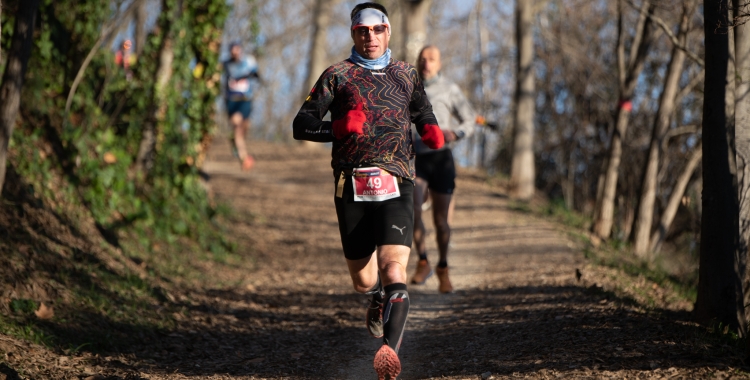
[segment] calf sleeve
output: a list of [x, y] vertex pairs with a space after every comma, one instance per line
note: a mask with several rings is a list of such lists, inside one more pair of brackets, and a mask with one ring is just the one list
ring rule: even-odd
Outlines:
[[397, 353], [400, 346], [409, 310], [410, 302], [406, 284], [402, 283], [396, 283], [384, 287], [385, 293], [385, 303], [383, 313], [384, 333], [383, 338], [385, 343]]

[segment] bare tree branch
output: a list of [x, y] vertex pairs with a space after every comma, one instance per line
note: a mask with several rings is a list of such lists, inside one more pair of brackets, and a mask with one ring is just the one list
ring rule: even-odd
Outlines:
[[637, 10], [643, 15], [650, 18], [653, 22], [659, 26], [669, 38], [675, 46], [684, 51], [686, 55], [702, 67], [706, 66], [704, 60], [699, 57], [694, 53], [689, 50], [685, 45], [680, 43], [668, 25], [660, 18], [654, 14], [650, 14], [646, 12], [641, 8], [635, 5], [632, 0], [624, 0], [628, 5]]
[[134, 0], [122, 14], [115, 14], [109, 23], [105, 24], [103, 28], [100, 36], [90, 51], [79, 69], [69, 92], [66, 103], [65, 114], [69, 112], [73, 97], [86, 69], [96, 53], [100, 48], [105, 40], [107, 41], [116, 34], [116, 32], [123, 25], [130, 22], [139, 5], [144, 0]]
[[666, 150], [668, 143], [670, 139], [679, 135], [688, 134], [693, 134], [697, 133], [701, 128], [697, 125], [685, 125], [669, 130], [665, 135], [662, 142], [662, 150]]
[[703, 81], [705, 74], [705, 69], [701, 69], [701, 71], [691, 79], [687, 85], [677, 94], [675, 101], [677, 103], [681, 103], [682, 99], [694, 90], [696, 86], [697, 86]]

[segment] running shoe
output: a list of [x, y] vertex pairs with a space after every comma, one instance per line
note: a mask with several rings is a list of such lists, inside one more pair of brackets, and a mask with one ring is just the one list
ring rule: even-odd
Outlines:
[[434, 272], [433, 271], [428, 262], [428, 261], [423, 259], [418, 261], [416, 269], [411, 281], [412, 284], [424, 284], [428, 278], [432, 276]]
[[430, 210], [432, 201], [429, 198], [423, 202], [421, 206], [422, 211], [425, 212], [429, 210]]
[[401, 363], [395, 351], [386, 344], [385, 344], [376, 352], [373, 363], [374, 368], [378, 375], [378, 380], [395, 380], [397, 376], [401, 371]]
[[254, 165], [254, 160], [252, 156], [248, 155], [242, 160], [241, 165], [243, 171], [247, 171], [251, 170]]
[[454, 289], [449, 278], [449, 272], [448, 267], [442, 268], [437, 267], [436, 271], [439, 282], [439, 289], [440, 293], [452, 293]]
[[366, 323], [368, 331], [371, 336], [375, 338], [381, 338], [383, 335], [383, 301], [377, 301], [374, 295], [367, 309], [366, 318]]

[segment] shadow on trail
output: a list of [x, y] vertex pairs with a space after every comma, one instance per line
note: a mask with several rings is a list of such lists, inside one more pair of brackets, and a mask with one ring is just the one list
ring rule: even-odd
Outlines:
[[[723, 343], [703, 345], [694, 344], [696, 339], [707, 334], [704, 329], [690, 323], [690, 314], [658, 310], [646, 312], [627, 306], [636, 304], [633, 300], [620, 298], [594, 287], [562, 286], [529, 286], [486, 290], [470, 289], [449, 296], [450, 300], [441, 300], [436, 293], [413, 297], [414, 309], [428, 314], [435, 313], [424, 329], [413, 331], [405, 338], [402, 353], [413, 368], [405, 368], [403, 379], [456, 375], [477, 375], [487, 372], [500, 375], [527, 374], [553, 370], [563, 372], [585, 369], [596, 370], [650, 370], [658, 368], [690, 368], [708, 366], [723, 369], [740, 365], [736, 358], [727, 357], [731, 350], [722, 348]], [[427, 352], [415, 352], [414, 345], [421, 347], [433, 347]]]
[[[182, 307], [178, 329], [161, 331], [155, 336], [146, 336], [142, 346], [117, 347], [118, 351], [135, 357], [135, 362], [146, 364], [152, 373], [178, 373], [188, 376], [210, 376], [215, 375], [306, 378], [329, 378], [326, 374], [340, 363], [334, 359], [370, 355], [367, 350], [357, 347], [357, 343], [369, 337], [360, 323], [363, 319], [364, 297], [354, 294], [327, 294], [323, 291], [283, 291], [283, 296], [275, 289], [253, 293], [236, 290], [211, 290], [195, 296], [202, 302], [186, 301], [177, 305]], [[309, 341], [315, 341], [318, 345], [310, 345]]]

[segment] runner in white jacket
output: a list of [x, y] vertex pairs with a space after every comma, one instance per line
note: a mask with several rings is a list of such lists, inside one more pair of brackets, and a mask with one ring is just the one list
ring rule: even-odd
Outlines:
[[449, 222], [449, 212], [455, 186], [456, 171], [450, 143], [469, 136], [474, 128], [477, 115], [458, 86], [439, 74], [441, 68], [440, 51], [436, 46], [425, 46], [420, 53], [418, 61], [418, 72], [424, 83], [425, 91], [432, 105], [435, 116], [444, 133], [446, 143], [442, 149], [433, 150], [426, 147], [419, 137], [415, 135], [416, 164], [416, 182], [414, 194], [414, 243], [420, 258], [415, 272], [411, 280], [412, 284], [422, 284], [434, 273], [427, 259], [425, 232], [422, 216], [422, 204], [426, 200], [428, 187], [432, 202], [433, 218], [436, 230], [436, 237], [440, 258], [436, 268], [439, 281], [439, 292], [448, 294], [454, 290], [449, 278], [447, 259], [451, 232]]

